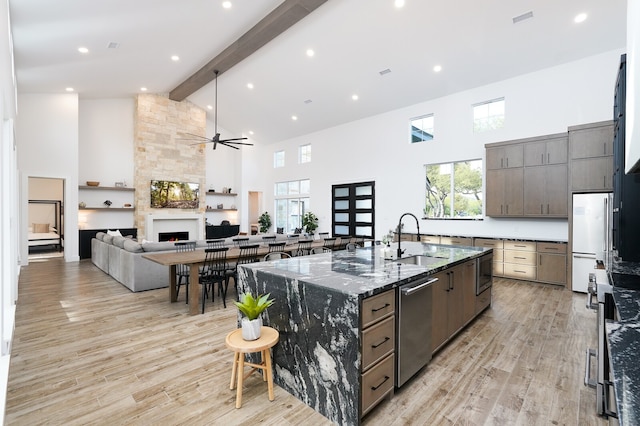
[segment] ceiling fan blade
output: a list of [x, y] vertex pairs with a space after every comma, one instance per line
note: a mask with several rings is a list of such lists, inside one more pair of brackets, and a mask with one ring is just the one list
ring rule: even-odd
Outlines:
[[185, 132], [184, 131], [183, 135], [187, 135], [201, 139], [205, 139], [210, 140], [210, 138], [206, 137], [207, 136], [193, 134]]
[[221, 142], [217, 142], [220, 144], [237, 150], [239, 149], [238, 147], [231, 145], [223, 141], [219, 141]]
[[249, 138], [243, 137], [241, 138], [231, 138], [221, 140], [226, 142], [229, 141], [246, 140]]
[[220, 141], [222, 142], [220, 143], [224, 142], [229, 144], [240, 145], [253, 146], [253, 144], [251, 143], [235, 142]]

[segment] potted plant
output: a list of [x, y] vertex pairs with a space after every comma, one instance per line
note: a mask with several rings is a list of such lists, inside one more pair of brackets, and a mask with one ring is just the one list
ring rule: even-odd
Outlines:
[[260, 226], [260, 233], [267, 233], [269, 230], [272, 224], [270, 216], [268, 212], [265, 212], [259, 217], [258, 221]]
[[302, 219], [302, 223], [303, 227], [308, 234], [313, 235], [318, 226], [318, 220], [317, 216], [313, 213], [312, 212], [308, 212], [303, 215]]
[[245, 316], [241, 322], [242, 334], [243, 340], [255, 340], [260, 337], [262, 324], [262, 319], [260, 316], [263, 311], [274, 303], [274, 299], [269, 299], [270, 293], [263, 295], [259, 295], [255, 298], [249, 293], [244, 293], [240, 295], [240, 301], [236, 301], [234, 302], [238, 308]]

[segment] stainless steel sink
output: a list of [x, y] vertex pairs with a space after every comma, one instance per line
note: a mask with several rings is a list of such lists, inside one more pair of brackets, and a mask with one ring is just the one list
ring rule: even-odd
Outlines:
[[398, 259], [394, 262], [410, 264], [421, 266], [427, 266], [438, 263], [442, 264], [445, 261], [441, 258], [419, 255]]

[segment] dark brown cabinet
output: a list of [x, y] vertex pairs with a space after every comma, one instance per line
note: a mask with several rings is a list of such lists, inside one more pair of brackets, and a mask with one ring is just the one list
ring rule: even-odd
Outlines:
[[523, 167], [518, 168], [494, 170], [487, 170], [486, 181], [486, 216], [522, 216], [524, 211], [523, 208], [524, 189], [523, 184]]
[[613, 142], [614, 126], [612, 121], [601, 122], [569, 127], [570, 183], [571, 192], [600, 191], [613, 191]]
[[524, 214], [527, 216], [543, 216], [564, 217], [568, 217], [568, 207], [567, 164], [558, 164], [554, 165], [531, 167], [525, 167], [524, 172]]
[[514, 144], [512, 145], [509, 144], [487, 148], [486, 155], [486, 165], [487, 169], [498, 169], [522, 167], [524, 163], [523, 152], [523, 147], [519, 144]]
[[524, 144], [524, 166], [538, 166], [554, 164], [566, 164], [568, 153], [568, 142], [566, 133], [561, 134], [545, 136], [542, 140], [528, 142]]

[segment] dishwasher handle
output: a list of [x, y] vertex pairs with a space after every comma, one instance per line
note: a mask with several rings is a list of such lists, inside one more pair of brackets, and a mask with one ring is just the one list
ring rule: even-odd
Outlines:
[[433, 278], [426, 281], [425, 282], [415, 286], [406, 288], [402, 288], [401, 291], [403, 296], [408, 296], [434, 283], [438, 281], [438, 278]]

